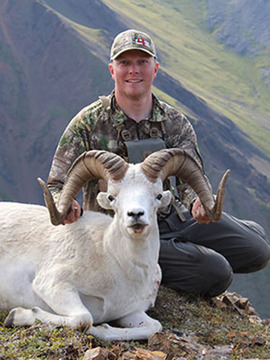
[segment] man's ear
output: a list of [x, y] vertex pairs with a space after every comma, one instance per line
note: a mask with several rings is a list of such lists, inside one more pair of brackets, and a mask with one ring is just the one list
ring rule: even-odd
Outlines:
[[112, 79], [115, 80], [114, 75], [114, 68], [112, 63], [109, 63], [108, 67], [109, 65], [109, 70], [111, 74]]
[[156, 61], [154, 72], [154, 78], [156, 78], [159, 66], [159, 63]]
[[110, 210], [112, 209], [111, 202], [108, 198], [108, 196], [106, 192], [99, 192], [97, 196], [97, 201], [100, 206], [104, 209], [106, 210]]

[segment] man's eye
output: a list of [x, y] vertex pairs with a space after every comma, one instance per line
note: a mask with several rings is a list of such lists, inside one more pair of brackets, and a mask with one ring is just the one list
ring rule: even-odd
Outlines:
[[108, 199], [111, 203], [114, 199], [115, 198], [111, 195], [110, 196], [109, 194]]
[[162, 196], [162, 194], [158, 194], [156, 198], [159, 200], [161, 200]]

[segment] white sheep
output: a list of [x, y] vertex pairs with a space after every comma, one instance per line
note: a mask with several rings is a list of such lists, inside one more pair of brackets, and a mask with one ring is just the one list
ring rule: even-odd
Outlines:
[[[161, 278], [161, 273], [158, 265], [159, 247], [159, 235], [156, 214], [158, 209], [169, 204], [171, 197], [170, 191], [163, 191], [163, 180], [172, 173], [187, 180], [199, 195], [207, 211], [214, 217], [220, 217], [223, 192], [215, 204], [208, 184], [196, 162], [184, 152], [178, 149], [160, 151], [151, 155], [141, 164], [134, 165], [128, 164], [118, 156], [104, 151], [91, 151], [82, 155], [75, 163], [71, 170], [56, 208], [46, 186], [41, 180], [52, 223], [61, 224], [69, 209], [72, 200], [85, 183], [101, 177], [107, 181], [107, 192], [98, 193], [98, 202], [103, 208], [114, 210], [114, 217], [96, 212], [85, 211], [82, 217], [74, 224], [55, 226], [50, 223], [47, 207], [36, 205], [0, 202], [0, 306], [1, 310], [12, 309], [5, 322], [6, 326], [28, 326], [34, 324], [35, 320], [56, 325], [83, 329], [97, 337], [108, 341], [144, 339], [161, 330], [161, 324], [147, 315], [146, 311], [154, 304]], [[119, 327], [114, 327], [104, 323], [114, 320]]]

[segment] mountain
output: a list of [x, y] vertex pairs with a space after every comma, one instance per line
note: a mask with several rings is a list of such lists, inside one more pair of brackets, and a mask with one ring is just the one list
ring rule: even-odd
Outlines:
[[[0, 199], [25, 202], [43, 203], [42, 192], [35, 178], [39, 176], [46, 180], [52, 158], [61, 133], [70, 120], [81, 108], [95, 100], [100, 95], [110, 93], [114, 86], [108, 70], [109, 49], [115, 35], [126, 28], [139, 28], [153, 35], [157, 47], [160, 70], [153, 90], [161, 98], [178, 107], [187, 114], [195, 128], [206, 171], [215, 190], [222, 173], [228, 168], [232, 170], [226, 191], [225, 210], [239, 217], [253, 219], [260, 222], [270, 235], [270, 159], [269, 48], [269, 30], [267, 26], [270, 10], [267, 0], [260, 0], [255, 3], [249, 0], [239, 2], [190, 0], [156, 0], [154, 7], [152, 1], [96, 0], [2, 0], [0, 4], [0, 163]], [[248, 295], [262, 316], [270, 316], [270, 311], [263, 299], [270, 296], [269, 267], [263, 271], [237, 279], [234, 286], [244, 294]]]
[[[251, 0], [228, 2], [221, 0], [207, 0], [207, 22], [210, 30], [218, 41], [223, 43], [234, 52], [240, 55], [252, 57], [253, 58], [259, 55], [267, 54], [266, 50], [270, 50], [270, 29], [268, 25], [268, 18], [270, 11], [270, 3], [266, 0], [259, 0], [255, 2]], [[261, 67], [263, 79], [270, 87], [270, 82], [269, 63], [268, 66]]]
[[107, 74], [107, 66], [99, 61], [98, 57], [87, 49], [84, 43], [78, 40], [74, 33], [61, 18], [39, 1], [5, 1], [0, 3], [1, 41], [1, 83], [0, 87], [1, 99], [1, 138], [0, 142], [1, 154], [1, 198], [19, 201], [36, 202], [42, 202], [42, 198], [36, 178], [39, 174], [46, 179], [50, 163], [60, 134], [70, 118], [77, 112], [79, 108], [94, 100], [101, 93], [111, 91], [112, 85]]

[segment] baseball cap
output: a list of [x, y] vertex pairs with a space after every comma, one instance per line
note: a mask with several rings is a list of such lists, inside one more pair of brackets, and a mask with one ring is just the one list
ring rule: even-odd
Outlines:
[[116, 36], [114, 40], [111, 48], [110, 59], [113, 60], [117, 58], [121, 54], [126, 51], [131, 50], [141, 50], [156, 58], [157, 57], [154, 43], [150, 36], [143, 32], [132, 29], [122, 32]]

